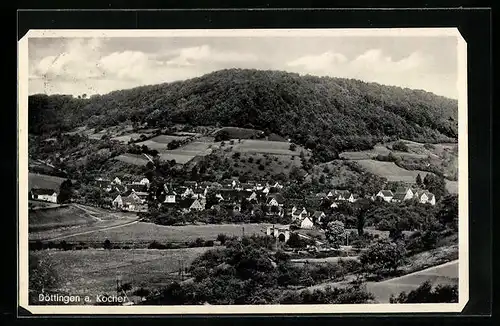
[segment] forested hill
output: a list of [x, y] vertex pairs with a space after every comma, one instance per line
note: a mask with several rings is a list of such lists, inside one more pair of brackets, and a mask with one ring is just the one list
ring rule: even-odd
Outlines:
[[62, 131], [83, 125], [102, 127], [113, 125], [132, 120], [147, 122], [149, 126], [163, 126], [170, 123], [188, 123], [192, 125], [211, 125], [249, 127], [275, 133], [311, 147], [324, 145], [339, 150], [351, 147], [364, 147], [385, 136], [427, 142], [452, 141], [457, 138], [457, 101], [419, 90], [412, 90], [349, 79], [307, 76], [277, 71], [230, 69], [207, 74], [201, 77], [178, 82], [140, 87], [82, 99], [59, 95], [34, 95], [29, 97], [29, 130], [36, 134], [58, 130]]

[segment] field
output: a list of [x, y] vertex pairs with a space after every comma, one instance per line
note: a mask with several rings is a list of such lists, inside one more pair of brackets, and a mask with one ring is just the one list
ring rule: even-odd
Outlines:
[[76, 204], [57, 208], [33, 210], [29, 212], [29, 240], [45, 240], [62, 238], [73, 234], [93, 231], [125, 224], [135, 221], [138, 217], [132, 213], [115, 212]]
[[73, 206], [67, 206], [65, 207], [50, 208], [46, 209], [30, 210], [28, 219], [30, 232], [40, 230], [47, 230], [55, 228], [72, 226], [86, 224], [90, 224], [99, 220], [87, 212]]
[[300, 156], [300, 150], [291, 151], [289, 148], [291, 143], [285, 142], [275, 141], [255, 140], [245, 139], [240, 142], [236, 141], [233, 147], [233, 151], [244, 152], [257, 153], [279, 155]]
[[355, 160], [359, 165], [368, 172], [383, 177], [387, 178], [388, 181], [398, 181], [410, 183], [416, 183], [416, 177], [419, 173], [423, 179], [426, 176], [428, 172], [415, 170], [408, 170], [401, 168], [392, 162], [387, 162], [372, 160]]
[[30, 253], [37, 257], [51, 262], [61, 280], [58, 290], [63, 293], [69, 293], [75, 295], [89, 295], [94, 297], [99, 294], [116, 294], [116, 279], [119, 274], [123, 283], [131, 283], [134, 290], [140, 287], [149, 288], [154, 288], [163, 286], [178, 278], [177, 273], [180, 260], [186, 268], [197, 257], [206, 251], [214, 248], [188, 248], [184, 249], [156, 250], [142, 249], [119, 250], [121, 249], [105, 250], [94, 249], [66, 251], [49, 250], [37, 251]]
[[107, 239], [114, 243], [127, 243], [142, 244], [149, 243], [155, 240], [161, 243], [174, 242], [182, 242], [191, 241], [200, 238], [207, 240], [215, 240], [218, 234], [223, 233], [228, 235], [241, 236], [244, 228], [245, 235], [256, 234], [263, 234], [271, 224], [229, 224], [170, 226], [163, 226], [150, 223], [140, 222], [128, 226], [70, 237], [65, 240], [68, 242], [87, 242], [91, 243], [96, 242], [101, 243]]
[[40, 174], [33, 173], [29, 173], [28, 178], [28, 185], [29, 189], [36, 188], [44, 188], [58, 190], [60, 186], [60, 185], [65, 179], [63, 178], [52, 176]]
[[145, 156], [128, 153], [126, 153], [118, 156], [114, 157], [114, 160], [117, 160], [128, 164], [137, 165], [139, 166], [146, 165], [148, 161]]
[[[164, 144], [165, 149], [166, 147], [166, 145], [171, 142], [175, 140], [182, 141], [186, 139], [188, 137], [184, 136], [179, 136], [163, 135], [159, 135], [155, 137], [148, 140], [150, 144], [151, 143]], [[140, 145], [141, 145], [145, 142], [140, 142], [142, 143], [137, 143]]]
[[214, 134], [217, 134], [221, 132], [227, 132], [229, 137], [229, 138], [236, 139], [247, 139], [258, 136], [259, 135], [264, 133], [260, 130], [244, 128], [232, 127], [224, 127], [220, 129]]

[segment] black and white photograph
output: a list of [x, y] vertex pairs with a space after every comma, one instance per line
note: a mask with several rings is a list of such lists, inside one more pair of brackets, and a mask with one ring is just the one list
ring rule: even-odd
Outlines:
[[30, 30], [19, 42], [19, 304], [32, 313], [157, 313], [161, 314], [228, 313], [459, 312], [468, 301], [467, 142], [467, 45], [456, 28], [421, 29], [129, 30]]

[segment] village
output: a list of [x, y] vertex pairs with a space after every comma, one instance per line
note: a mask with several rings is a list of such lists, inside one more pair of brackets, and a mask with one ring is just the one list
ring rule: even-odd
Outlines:
[[[315, 205], [314, 209], [292, 204], [293, 201], [282, 194], [288, 185], [277, 182], [262, 182], [252, 181], [243, 183], [235, 179], [229, 179], [218, 182], [209, 182], [185, 181], [181, 184], [165, 183], [160, 191], [151, 192], [151, 181], [147, 178], [124, 181], [117, 177], [111, 180], [99, 177], [95, 179], [92, 185], [105, 191], [109, 195], [115, 193], [114, 197], [109, 197], [109, 204], [102, 208], [114, 210], [139, 213], [148, 211], [150, 205], [154, 205], [171, 208], [183, 213], [213, 209], [217, 211], [226, 210], [233, 212], [241, 212], [245, 204], [263, 207], [266, 215], [271, 216], [286, 217], [293, 224], [303, 229], [309, 229], [321, 225], [322, 220], [325, 216], [326, 210], [331, 211], [337, 209], [340, 203], [354, 203], [360, 200], [381, 201], [395, 204], [410, 201], [432, 205], [436, 204], [436, 196], [427, 190], [420, 189], [416, 186], [399, 187], [395, 192], [390, 190], [382, 189], [376, 193], [362, 197], [347, 190], [339, 189], [332, 189], [314, 194], [311, 198]], [[58, 189], [33, 188], [30, 192], [29, 200], [42, 201], [57, 204]], [[206, 203], [210, 193], [215, 198], [215, 202]], [[252, 208], [249, 214], [255, 214]]]

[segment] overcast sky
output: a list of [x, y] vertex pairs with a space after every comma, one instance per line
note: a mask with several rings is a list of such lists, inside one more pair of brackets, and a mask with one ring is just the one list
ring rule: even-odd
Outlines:
[[104, 94], [114, 90], [187, 79], [225, 68], [248, 68], [282, 70], [310, 75], [353, 78], [385, 84], [424, 90], [452, 98], [457, 98], [457, 39], [453, 37], [329, 37], [211, 37], [197, 38], [193, 37], [117, 38], [29, 38], [29, 93], [64, 94], [81, 95]]

